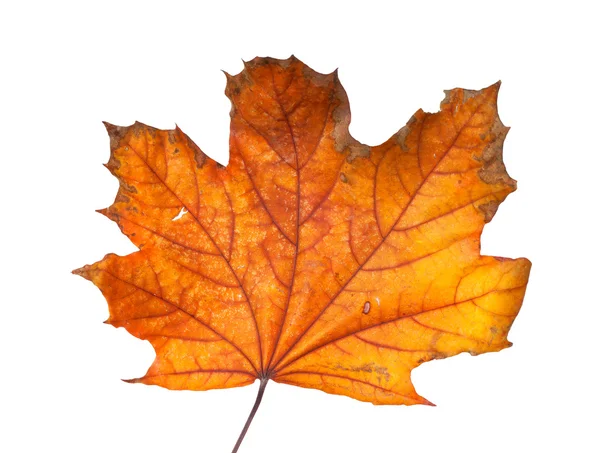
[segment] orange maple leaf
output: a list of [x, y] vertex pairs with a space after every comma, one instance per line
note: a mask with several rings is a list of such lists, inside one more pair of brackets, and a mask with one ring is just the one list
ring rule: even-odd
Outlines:
[[431, 404], [416, 393], [410, 379], [411, 370], [423, 362], [467, 352], [476, 354], [508, 348], [507, 333], [523, 301], [531, 262], [480, 255], [480, 234], [506, 196], [517, 188], [502, 163], [502, 146], [507, 130], [497, 115], [498, 83], [480, 91], [449, 90], [438, 113], [417, 112], [407, 124], [382, 145], [372, 147], [359, 143], [349, 135], [350, 112], [348, 100], [336, 74], [320, 75], [293, 57], [286, 60], [255, 58], [236, 76], [227, 76], [226, 93], [232, 102], [229, 164], [225, 168], [205, 155], [181, 130], [158, 130], [140, 123], [127, 127], [108, 126], [112, 155], [106, 167], [119, 179], [120, 189], [112, 207], [99, 211], [114, 220], [140, 250], [127, 256], [107, 255], [103, 260], [74, 271], [97, 284], [109, 303], [109, 324], [127, 329], [132, 335], [152, 342], [157, 357], [145, 376], [131, 381], [178, 389], [201, 390], [242, 386], [261, 380], [257, 402], [234, 450], [236, 452], [269, 380], [322, 390], [378, 404]]

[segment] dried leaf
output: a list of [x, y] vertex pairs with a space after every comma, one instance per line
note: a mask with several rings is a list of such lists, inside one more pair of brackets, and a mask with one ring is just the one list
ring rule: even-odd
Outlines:
[[517, 188], [502, 163], [502, 146], [507, 130], [497, 115], [498, 83], [480, 91], [448, 90], [439, 112], [432, 114], [419, 110], [402, 129], [381, 145], [372, 147], [361, 144], [349, 135], [350, 112], [348, 100], [336, 74], [320, 75], [293, 57], [286, 60], [256, 58], [238, 76], [228, 76], [226, 92], [232, 103], [229, 165], [223, 167], [205, 155], [180, 129], [160, 130], [138, 123], [126, 128], [107, 124], [111, 145], [110, 171], [119, 179], [120, 188], [114, 204], [101, 212], [114, 221], [140, 250], [127, 256], [108, 255], [101, 261], [74, 271], [97, 284], [110, 304], [109, 323], [153, 344], [157, 357], [145, 376], [131, 381], [178, 389], [201, 390], [245, 386], [261, 378], [261, 395], [268, 379], [348, 396], [377, 404], [431, 404], [416, 392], [409, 377], [412, 369], [424, 362], [467, 352], [478, 354], [508, 348], [507, 334], [523, 300], [530, 267], [529, 260], [480, 256], [480, 234], [506, 196]]

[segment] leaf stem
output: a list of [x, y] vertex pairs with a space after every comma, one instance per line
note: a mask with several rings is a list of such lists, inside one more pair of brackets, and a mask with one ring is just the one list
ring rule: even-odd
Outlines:
[[268, 378], [262, 378], [260, 384], [259, 390], [256, 399], [255, 403], [242, 430], [238, 439], [231, 453], [237, 453], [240, 446], [259, 407], [267, 384], [269, 380]]

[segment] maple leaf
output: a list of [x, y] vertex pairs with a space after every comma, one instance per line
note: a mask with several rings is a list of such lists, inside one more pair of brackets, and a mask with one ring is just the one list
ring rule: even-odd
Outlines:
[[261, 380], [257, 402], [234, 450], [239, 446], [269, 380], [341, 394], [376, 404], [431, 404], [416, 393], [410, 379], [411, 370], [423, 362], [467, 352], [478, 354], [508, 347], [507, 334], [523, 300], [531, 262], [480, 255], [480, 234], [506, 196], [517, 188], [502, 163], [502, 146], [507, 130], [497, 115], [498, 83], [480, 91], [448, 90], [438, 113], [417, 112], [404, 127], [383, 144], [370, 148], [349, 136], [350, 113], [348, 100], [336, 74], [320, 75], [293, 57], [286, 60], [255, 58], [237, 76], [227, 76], [226, 93], [232, 102], [229, 164], [225, 168], [205, 155], [180, 129], [160, 130], [138, 123], [126, 128], [107, 124], [112, 149], [107, 168], [119, 179], [120, 187], [114, 204], [100, 212], [112, 219], [140, 250], [127, 256], [107, 255], [103, 260], [74, 271], [97, 284], [107, 300], [111, 314], [107, 322], [151, 343], [157, 357], [145, 376], [131, 381], [171, 388], [201, 390], [242, 386]]

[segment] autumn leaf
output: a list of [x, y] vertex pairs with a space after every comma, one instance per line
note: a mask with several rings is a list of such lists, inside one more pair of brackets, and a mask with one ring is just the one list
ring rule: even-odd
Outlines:
[[348, 100], [336, 74], [320, 75], [293, 57], [286, 60], [255, 58], [236, 76], [227, 76], [226, 94], [232, 102], [229, 164], [225, 168], [204, 154], [180, 129], [160, 130], [138, 123], [125, 128], [107, 124], [112, 152], [107, 167], [121, 183], [114, 205], [99, 211], [114, 221], [140, 250], [127, 256], [107, 255], [103, 260], [75, 271], [101, 288], [111, 312], [107, 322], [151, 343], [157, 357], [145, 376], [131, 381], [176, 389], [202, 390], [245, 386], [261, 379], [259, 397], [237, 446], [257, 408], [268, 380], [320, 390], [378, 404], [432, 404], [416, 393], [410, 378], [411, 370], [424, 362], [467, 352], [474, 354], [497, 351], [510, 346], [506, 335], [522, 304], [530, 267], [529, 260], [480, 256], [480, 234], [503, 200], [517, 188], [502, 163], [502, 145], [508, 129], [500, 121], [497, 111], [498, 83], [480, 91], [448, 90], [438, 113], [416, 112], [407, 124], [382, 145], [372, 147], [360, 143], [349, 135], [350, 112]]

